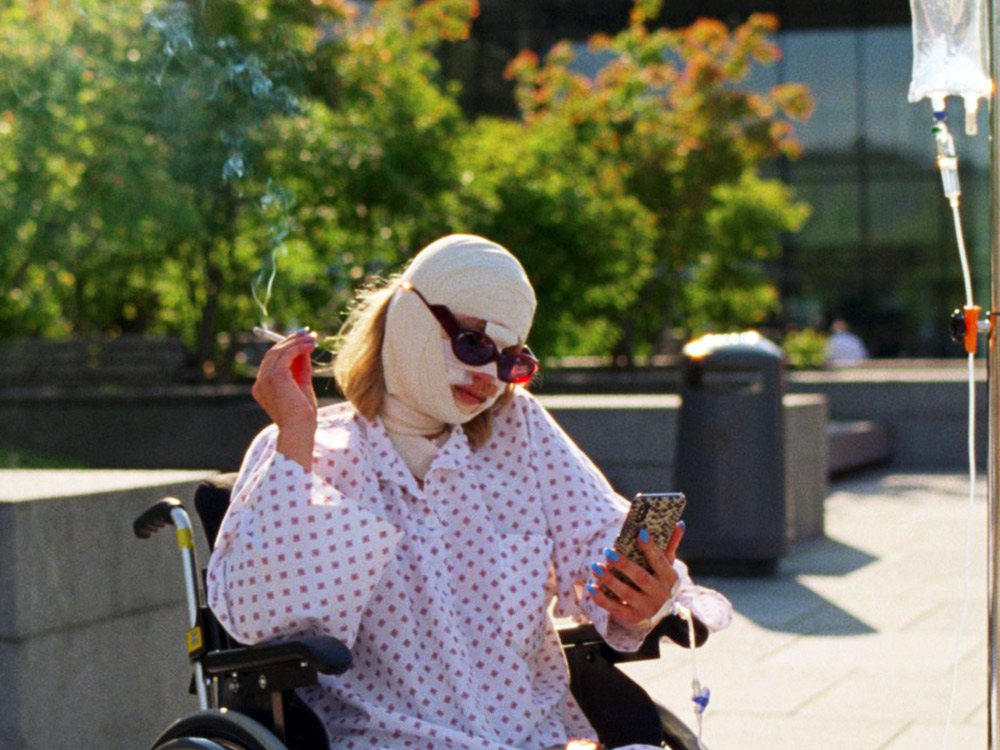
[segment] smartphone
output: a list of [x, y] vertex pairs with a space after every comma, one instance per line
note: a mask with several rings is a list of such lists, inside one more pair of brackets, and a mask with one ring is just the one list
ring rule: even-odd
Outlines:
[[683, 493], [638, 493], [633, 499], [626, 517], [615, 543], [615, 549], [624, 554], [649, 572], [653, 572], [638, 545], [638, 534], [641, 529], [645, 528], [658, 548], [664, 549], [669, 541], [677, 523], [681, 518], [687, 500]]
[[[616, 550], [626, 556], [649, 572], [654, 573], [638, 545], [638, 534], [641, 529], [645, 528], [658, 548], [664, 549], [671, 537], [676, 524], [681, 518], [687, 500], [683, 493], [638, 493], [633, 499], [614, 546]], [[618, 599], [610, 590], [602, 586], [604, 593], [613, 598]], [[627, 578], [616, 570], [611, 571], [618, 577], [627, 582]]]

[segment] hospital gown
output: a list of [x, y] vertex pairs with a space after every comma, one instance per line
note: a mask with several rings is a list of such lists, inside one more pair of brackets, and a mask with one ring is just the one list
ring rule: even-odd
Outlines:
[[[513, 400], [497, 412], [489, 442], [473, 451], [462, 429], [454, 426], [420, 485], [397, 454], [381, 421], [364, 419], [347, 403], [321, 408], [311, 473], [275, 451], [276, 428], [263, 431], [248, 450], [208, 568], [208, 601], [224, 628], [245, 644], [306, 635], [334, 635], [352, 648], [354, 664], [343, 676], [320, 676], [320, 685], [299, 692], [325, 724], [334, 750], [420, 748], [467, 750], [542, 750], [595, 734], [568, 691], [568, 674], [551, 616], [586, 615], [616, 650], [636, 650], [649, 628], [625, 628], [580, 593], [589, 565], [613, 542], [628, 505], [532, 395], [519, 389]], [[713, 630], [728, 624], [732, 608], [721, 594], [693, 585], [685, 575], [678, 599]]]

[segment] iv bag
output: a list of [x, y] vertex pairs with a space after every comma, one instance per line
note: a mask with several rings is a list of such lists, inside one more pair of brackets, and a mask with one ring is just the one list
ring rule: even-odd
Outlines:
[[961, 96], [965, 103], [966, 131], [971, 135], [976, 133], [976, 115], [980, 98], [988, 98], [993, 90], [989, 73], [987, 29], [984, 0], [910, 0], [913, 25], [913, 47], [914, 53], [911, 83], [908, 98], [909, 102], [916, 102], [926, 97], [930, 99], [934, 112], [944, 112], [945, 98], [950, 95]]

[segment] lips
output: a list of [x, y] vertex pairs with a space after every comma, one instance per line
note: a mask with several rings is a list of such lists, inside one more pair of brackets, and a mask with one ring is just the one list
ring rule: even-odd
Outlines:
[[484, 402], [487, 396], [481, 395], [477, 391], [464, 386], [454, 385], [453, 392], [458, 400], [464, 403], [471, 404], [480, 404]]

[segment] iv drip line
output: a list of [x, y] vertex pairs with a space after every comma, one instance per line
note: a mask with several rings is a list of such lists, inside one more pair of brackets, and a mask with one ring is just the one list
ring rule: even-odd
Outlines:
[[951, 207], [965, 291], [966, 303], [965, 310], [968, 381], [968, 438], [969, 502], [966, 525], [963, 591], [961, 615], [957, 632], [953, 662], [952, 681], [946, 718], [942, 739], [942, 750], [947, 750], [947, 741], [953, 718], [958, 685], [962, 641], [967, 624], [969, 599], [969, 581], [971, 570], [971, 539], [975, 504], [976, 464], [975, 435], [975, 368], [976, 336], [978, 332], [978, 308], [974, 305], [972, 284], [959, 207], [960, 188], [958, 172], [958, 162], [953, 139], [947, 127], [944, 112], [935, 112], [933, 130], [937, 146], [937, 165], [941, 173], [945, 196]]
[[675, 610], [686, 622], [688, 627], [689, 647], [692, 663], [692, 700], [697, 721], [697, 734], [698, 750], [709, 750], [702, 740], [703, 726], [703, 716], [710, 700], [710, 691], [708, 687], [703, 686], [698, 676], [696, 634], [693, 615], [687, 608], [676, 604]]

